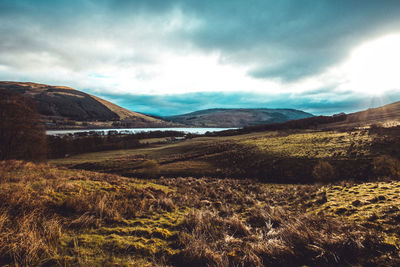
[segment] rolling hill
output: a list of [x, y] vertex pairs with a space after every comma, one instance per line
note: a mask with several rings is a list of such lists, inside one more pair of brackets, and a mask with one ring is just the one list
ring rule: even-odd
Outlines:
[[208, 109], [180, 115], [164, 117], [167, 120], [177, 123], [200, 127], [240, 127], [264, 124], [283, 122], [291, 120], [303, 119], [304, 118], [313, 117], [313, 115], [299, 110], [291, 109]]
[[16, 91], [33, 99], [37, 104], [38, 110], [49, 128], [99, 127], [116, 126], [131, 127], [154, 127], [171, 126], [171, 123], [135, 112], [123, 108], [103, 99], [74, 89], [69, 87], [48, 85], [28, 82], [5, 82], [0, 82], [0, 89], [6, 89]]
[[360, 127], [367, 126], [375, 124], [381, 126], [387, 127], [400, 125], [400, 101], [389, 104], [375, 108], [371, 108], [366, 110], [348, 114], [346, 120], [340, 122], [326, 125], [328, 127]]

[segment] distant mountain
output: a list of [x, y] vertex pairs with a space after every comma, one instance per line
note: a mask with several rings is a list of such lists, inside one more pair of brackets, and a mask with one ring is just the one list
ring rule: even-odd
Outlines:
[[69, 87], [40, 84], [28, 82], [0, 82], [0, 89], [6, 89], [16, 91], [33, 99], [37, 104], [38, 110], [44, 120], [49, 128], [101, 127], [118, 126], [125, 127], [156, 127], [171, 126], [171, 123], [135, 112], [123, 108], [110, 102], [100, 98], [74, 89]]
[[313, 115], [299, 110], [291, 109], [207, 109], [185, 114], [173, 116], [168, 116], [163, 118], [172, 122], [199, 127], [242, 127], [263, 124], [283, 122], [291, 120], [303, 119], [304, 118], [313, 117]]

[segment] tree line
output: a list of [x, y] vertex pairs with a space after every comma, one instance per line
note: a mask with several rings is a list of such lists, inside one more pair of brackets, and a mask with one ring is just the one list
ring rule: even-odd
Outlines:
[[[158, 131], [121, 134], [112, 131], [108, 133], [94, 131], [56, 136], [46, 136], [45, 129], [34, 101], [29, 98], [14, 91], [4, 89], [0, 89], [0, 160], [17, 159], [39, 161], [49, 158], [57, 158], [75, 154], [108, 150], [137, 148], [147, 146], [139, 141], [142, 139], [153, 138], [182, 137], [185, 133], [177, 131]], [[190, 134], [189, 137], [194, 137], [196, 134]]]
[[[154, 138], [162, 138], [184, 136], [185, 133], [177, 131], [161, 131], [157, 131], [133, 133], [119, 133], [116, 131], [111, 131], [107, 133], [100, 131], [81, 132], [73, 134], [55, 136], [47, 135], [48, 153], [48, 158], [58, 158], [76, 154], [109, 150], [126, 149], [145, 147], [149, 145], [145, 142], [139, 142], [143, 139]], [[191, 137], [196, 136], [192, 134]]]

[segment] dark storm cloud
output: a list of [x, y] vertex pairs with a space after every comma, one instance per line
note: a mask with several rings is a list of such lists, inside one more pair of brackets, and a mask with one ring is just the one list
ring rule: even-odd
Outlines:
[[[130, 2], [129, 9], [122, 4], [130, 1], [83, 0], [53, 1], [37, 0], [33, 1], [23, 0], [0, 0], [0, 64], [17, 70], [26, 69], [36, 69], [50, 64], [54, 67], [59, 66], [68, 70], [77, 71], [93, 69], [100, 65], [125, 64], [129, 65], [155, 62], [158, 55], [153, 55], [162, 46], [169, 47], [174, 38], [171, 34], [165, 34], [162, 38], [163, 30], [159, 25], [168, 19], [169, 14], [162, 13], [167, 9], [153, 7], [145, 2], [136, 1]], [[104, 41], [111, 43], [115, 46], [106, 49], [96, 46]], [[47, 62], [42, 61], [47, 58]]]
[[318, 73], [330, 66], [343, 60], [352, 48], [367, 39], [386, 32], [400, 25], [400, 1], [388, 0], [377, 1], [369, 0], [351, 0], [319, 1], [311, 0], [297, 1], [293, 0], [269, 1], [262, 0], [244, 1], [235, 0], [205, 1], [184, 0], [170, 1], [157, 0], [149, 1], [142, 0], [130, 1], [119, 0], [51, 1], [39, 0], [31, 1], [25, 0], [19, 1], [2, 0], [0, 4], [0, 32], [4, 38], [0, 42], [2, 50], [21, 50], [44, 51], [55, 54], [63, 62], [77, 60], [79, 64], [84, 64], [74, 55], [56, 47], [63, 41], [62, 35], [84, 35], [83, 39], [88, 38], [92, 35], [119, 39], [123, 42], [129, 42], [129, 29], [126, 25], [138, 18], [147, 18], [148, 24], [157, 19], [161, 23], [167, 19], [172, 10], [179, 10], [186, 16], [197, 20], [198, 24], [190, 30], [182, 29], [166, 33], [159, 32], [155, 29], [153, 33], [160, 39], [168, 39], [174, 44], [190, 43], [199, 49], [207, 51], [217, 51], [221, 53], [221, 61], [233, 64], [247, 64], [253, 67], [248, 74], [256, 78], [279, 78], [285, 81], [291, 81]]
[[398, 28], [400, 19], [400, 2], [396, 1], [346, 0], [324, 1], [287, 1], [224, 1], [218, 4], [208, 1], [198, 1], [189, 8], [193, 14], [201, 19], [203, 23], [199, 28], [189, 34], [195, 43], [205, 49], [215, 49], [223, 51], [226, 57], [234, 62], [250, 62], [256, 65], [249, 74], [257, 78], [263, 78], [276, 77], [285, 80], [293, 80], [318, 73], [333, 64], [341, 61], [347, 56], [351, 48], [359, 44], [367, 38], [371, 38], [394, 28]]
[[[81, 82], [90, 77], [111, 77], [107, 67], [116, 67], [115, 73], [133, 66], [136, 72], [130, 76], [145, 80], [157, 76], [157, 69], [145, 69], [156, 64], [162, 53], [205, 54], [217, 52], [221, 64], [247, 67], [249, 76], [259, 79], [274, 79], [294, 83], [299, 79], [316, 75], [343, 61], [357, 45], [400, 29], [400, 2], [396, 0], [281, 0], [277, 1], [253, 0], [186, 1], [144, 0], [129, 1], [121, 0], [0, 0], [0, 79], [5, 80], [15, 79], [57, 83], [78, 88], [88, 88], [89, 81]], [[367, 96], [361, 96], [352, 92], [337, 92], [335, 84], [298, 94], [253, 94], [251, 88], [245, 88], [243, 93], [196, 93], [158, 96], [139, 95], [141, 89], [133, 88], [131, 94], [120, 98], [121, 92], [113, 92], [112, 81], [99, 87], [105, 90], [97, 92], [116, 100], [118, 104], [141, 112], [169, 115], [191, 111], [201, 108], [230, 107], [279, 107], [298, 108], [319, 114], [356, 110], [369, 101]], [[61, 69], [56, 76], [52, 69]]]
[[371, 0], [351, 0], [319, 1], [311, 0], [301, 1], [287, 0], [275, 1], [255, 0], [251, 1], [231, 0], [222, 1], [136, 1], [131, 2], [123, 1], [113, 1], [109, 4], [118, 10], [124, 10], [130, 12], [138, 10], [165, 12], [174, 8], [180, 8], [186, 15], [199, 19], [199, 26], [190, 31], [176, 32], [176, 38], [182, 38], [191, 42], [198, 47], [207, 51], [214, 50], [221, 52], [224, 61], [239, 64], [243, 63], [255, 66], [248, 74], [256, 78], [280, 78], [287, 81], [291, 81], [321, 72], [328, 67], [343, 60], [354, 46], [358, 45], [367, 39], [386, 32], [400, 26], [400, 1], [390, 0], [377, 1]]

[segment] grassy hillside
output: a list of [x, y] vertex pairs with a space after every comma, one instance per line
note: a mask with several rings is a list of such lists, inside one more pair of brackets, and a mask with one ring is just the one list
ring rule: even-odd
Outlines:
[[55, 163], [64, 166], [114, 173], [134, 177], [145, 177], [147, 170], [145, 163], [150, 160], [157, 161], [156, 170], [160, 176], [172, 177], [181, 176], [192, 176], [199, 177], [206, 176], [221, 177], [254, 178], [266, 181], [283, 182], [313, 182], [312, 170], [320, 160], [329, 162], [337, 171], [337, 177], [343, 179], [363, 179], [374, 176], [372, 160], [379, 155], [387, 155], [399, 158], [398, 152], [400, 148], [399, 130], [383, 130], [383, 132], [377, 132], [366, 130], [356, 130], [352, 132], [322, 131], [301, 130], [297, 131], [264, 132], [226, 137], [203, 137], [175, 143], [155, 144], [145, 148], [129, 150], [120, 150], [95, 153], [83, 154], [53, 161]]
[[[249, 266], [271, 265], [275, 266], [304, 265], [313, 266], [338, 265], [342, 266], [361, 265], [395, 265], [399, 263], [398, 246], [398, 233], [387, 216], [398, 217], [399, 211], [389, 207], [399, 205], [400, 201], [395, 194], [399, 186], [398, 182], [334, 186], [263, 184], [248, 180], [175, 178], [144, 181], [107, 174], [59, 168], [43, 164], [39, 165], [17, 161], [0, 162], [0, 264], [40, 266], [163, 266], [167, 265], [180, 266], [232, 266], [242, 264]], [[365, 215], [368, 205], [382, 206], [374, 217]], [[345, 216], [347, 212], [341, 212], [340, 206], [351, 206], [352, 214], [360, 214], [358, 218]], [[358, 193], [363, 196], [360, 203], [350, 203], [349, 197]], [[392, 193], [382, 198], [380, 192], [386, 188]]]
[[200, 127], [240, 127], [263, 124], [282, 122], [311, 117], [314, 115], [299, 110], [289, 109], [209, 109], [207, 110], [202, 110], [186, 114], [174, 116], [165, 117], [167, 120], [188, 125]]
[[169, 126], [167, 122], [138, 113], [127, 110], [114, 104], [102, 99], [68, 87], [58, 86], [53, 86], [33, 83], [11, 82], [0, 82], [0, 89], [6, 89], [18, 92], [33, 99], [37, 104], [38, 110], [47, 123], [47, 127], [70, 127], [109, 127], [114, 123], [118, 123], [122, 121], [131, 127], [142, 127]]
[[128, 110], [108, 101], [98, 97], [91, 95], [96, 100], [101, 103], [113, 112], [119, 115], [120, 120], [130, 120], [128, 119], [135, 120], [139, 120], [152, 122], [156, 123], [161, 121], [160, 120], [153, 117], [147, 116], [143, 114], [135, 112]]
[[381, 107], [375, 108], [371, 108], [367, 110], [349, 114], [348, 113], [347, 118], [345, 121], [325, 126], [328, 127], [351, 127], [368, 126], [373, 124], [386, 127], [391, 127], [395, 126], [400, 125], [400, 102], [394, 102], [396, 103], [389, 104]]

